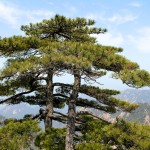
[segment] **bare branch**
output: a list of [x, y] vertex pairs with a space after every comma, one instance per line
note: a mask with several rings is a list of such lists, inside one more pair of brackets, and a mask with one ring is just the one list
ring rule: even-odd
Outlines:
[[19, 93], [8, 98], [2, 101], [0, 101], [0, 104], [10, 101], [12, 99], [16, 98], [25, 94], [28, 94], [34, 91], [35, 90], [30, 90], [25, 92]]
[[64, 114], [56, 111], [52, 111], [55, 113], [67, 118], [67, 115]]
[[58, 83], [54, 83], [53, 86], [66, 86], [73, 87], [73, 85], [69, 84]]
[[110, 124], [110, 122], [101, 118], [102, 117], [99, 117], [87, 111], [81, 111], [83, 112], [78, 112], [77, 115], [89, 115], [97, 119]]
[[42, 114], [38, 114], [33, 117], [32, 118], [32, 119], [36, 119], [39, 120], [42, 116]]
[[63, 98], [67, 98], [69, 97], [65, 95], [60, 93], [56, 93], [58, 94], [53, 94], [54, 98], [56, 96], [65, 97]]

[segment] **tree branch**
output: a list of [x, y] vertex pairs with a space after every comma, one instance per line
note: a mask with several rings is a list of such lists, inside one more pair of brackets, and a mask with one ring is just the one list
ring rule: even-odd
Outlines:
[[64, 114], [56, 111], [52, 111], [55, 113], [67, 118], [67, 115]]
[[65, 95], [60, 93], [56, 93], [58, 94], [53, 94], [54, 98], [56, 96], [65, 97], [63, 98], [67, 98], [69, 97]]
[[53, 86], [66, 86], [73, 87], [73, 85], [69, 84], [58, 83], [54, 83]]
[[25, 94], [28, 94], [34, 91], [35, 90], [30, 90], [25, 92], [19, 93], [8, 98], [2, 101], [0, 101], [0, 104], [7, 102], [12, 99], [16, 98]]
[[93, 117], [106, 123], [109, 123], [110, 125], [110, 122], [99, 117], [87, 111], [83, 111], [81, 112], [77, 112], [77, 115], [89, 115]]

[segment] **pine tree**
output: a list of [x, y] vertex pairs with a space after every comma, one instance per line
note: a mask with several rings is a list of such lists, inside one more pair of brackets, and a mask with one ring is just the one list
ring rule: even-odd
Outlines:
[[16, 150], [29, 148], [33, 147], [35, 138], [40, 130], [41, 130], [39, 126], [37, 121], [29, 119], [18, 120], [14, 119], [6, 119], [4, 122], [4, 126], [0, 126], [0, 149], [3, 150], [9, 149], [12, 150]]
[[[77, 100], [79, 100], [78, 102], [78, 106], [81, 105], [85, 107], [86, 106], [95, 108], [103, 110], [109, 112], [115, 112], [117, 107], [121, 108], [127, 111], [130, 111], [136, 108], [138, 106], [135, 104], [130, 104], [126, 102], [122, 101], [121, 101], [110, 96], [118, 92], [117, 91], [101, 90], [100, 89], [95, 87], [89, 86], [80, 85], [81, 81], [81, 77], [83, 77], [88, 80], [94, 80], [99, 77], [100, 77], [106, 74], [103, 70], [111, 71], [115, 72], [114, 77], [120, 77], [125, 81], [126, 81], [128, 85], [136, 86], [138, 87], [149, 84], [150, 78], [149, 73], [143, 70], [139, 70], [139, 66], [137, 64], [130, 61], [120, 55], [117, 54], [117, 52], [121, 52], [122, 50], [123, 49], [111, 47], [98, 45], [98, 44], [87, 42], [89, 43], [75, 43], [76, 47], [68, 46], [69, 48], [65, 50], [66, 53], [72, 55], [70, 56], [75, 56], [79, 59], [78, 60], [74, 65], [72, 69], [72, 73], [74, 76], [74, 83], [72, 88], [72, 92], [70, 96], [70, 100], [68, 102], [68, 125], [66, 137], [66, 149], [72, 149], [74, 148], [74, 144], [75, 126], [75, 118], [77, 117], [76, 110]], [[78, 99], [78, 96], [79, 92], [90, 96], [95, 98], [97, 102], [82, 99]], [[126, 78], [126, 74], [129, 73], [127, 74], [131, 73], [130, 78]], [[88, 112], [84, 112], [86, 113], [78, 113], [80, 114], [84, 114], [93, 115]], [[124, 73], [126, 70], [127, 73]]]
[[[91, 20], [87, 21], [83, 18], [71, 19], [66, 19], [65, 17], [56, 15], [53, 19], [48, 20], [44, 20], [40, 23], [35, 24], [31, 24], [28, 26], [21, 26], [22, 30], [28, 35], [24, 37], [20, 36], [16, 36], [9, 38], [3, 38], [0, 42], [1, 55], [8, 58], [6, 68], [1, 71], [1, 77], [2, 81], [1, 88], [3, 91], [0, 95], [15, 95], [11, 97], [1, 102], [1, 103], [5, 102], [12, 101], [12, 99], [20, 99], [22, 95], [30, 93], [37, 92], [36, 97], [26, 97], [26, 100], [30, 102], [30, 100], [34, 99], [41, 98], [40, 102], [46, 101], [46, 105], [47, 109], [44, 113], [46, 114], [45, 119], [45, 128], [52, 126], [53, 108], [53, 101], [54, 97], [53, 92], [53, 76], [58, 74], [65, 69], [61, 63], [63, 61], [67, 61], [68, 57], [64, 57], [61, 52], [65, 48], [62, 48], [62, 42], [67, 41], [90, 41], [90, 40], [94, 41], [94, 38], [92, 38], [87, 34], [91, 32], [105, 32], [101, 29], [95, 30], [95, 28], [91, 29], [85, 28], [84, 27], [93, 23]], [[23, 92], [17, 93], [18, 89], [23, 90], [29, 90]], [[55, 96], [57, 100], [60, 97]], [[45, 86], [42, 82], [46, 82]], [[66, 65], [67, 69], [70, 66]], [[43, 95], [43, 91], [47, 91], [44, 93]]]
[[[57, 15], [55, 17], [49, 20], [44, 20], [39, 23], [20, 27], [25, 33], [26, 37], [16, 36], [8, 38], [4, 38], [0, 40], [0, 55], [7, 58], [7, 64], [1, 71], [0, 78], [1, 76], [0, 95], [11, 96], [0, 103], [17, 103], [23, 101], [34, 104], [45, 105], [47, 110], [40, 110], [40, 114], [32, 118], [43, 118], [45, 123], [45, 128], [52, 128], [52, 120], [62, 121], [64, 124], [67, 120], [66, 139], [66, 150], [73, 150], [75, 146], [75, 131], [82, 122], [81, 115], [89, 115], [95, 118], [100, 119], [87, 111], [76, 112], [76, 107], [79, 106], [93, 108], [112, 113], [120, 108], [124, 110], [129, 111], [136, 108], [137, 104], [130, 104], [112, 97], [110, 96], [113, 95], [118, 94], [118, 91], [110, 90], [103, 90], [98, 87], [89, 86], [85, 85], [81, 85], [81, 80], [89, 81], [94, 81], [104, 75], [109, 71], [114, 72], [113, 77], [115, 78], [119, 78], [125, 83], [130, 86], [140, 87], [149, 85], [150, 81], [150, 77], [149, 73], [143, 70], [140, 70], [138, 64], [133, 62], [118, 54], [123, 51], [123, 49], [109, 46], [103, 46], [97, 43], [95, 38], [89, 36], [92, 34], [106, 33], [106, 29], [97, 28], [92, 26], [96, 23], [92, 20], [87, 20], [83, 18], [70, 19]], [[54, 75], [59, 75], [64, 72], [74, 75], [74, 84], [54, 83], [53, 80]], [[54, 110], [54, 107], [61, 108], [66, 104], [68, 104], [68, 116]], [[79, 98], [79, 93], [83, 93], [95, 98], [95, 100], [91, 100]], [[30, 93], [34, 93], [34, 95], [26, 95]], [[56, 92], [53, 91], [57, 88]]]
[[100, 148], [103, 149], [115, 149], [120, 150], [124, 149], [131, 150], [148, 150], [150, 147], [149, 139], [150, 137], [150, 126], [146, 125], [139, 124], [135, 122], [128, 122], [118, 118], [116, 123], [112, 124], [104, 122], [99, 120], [93, 119], [90, 117], [86, 118], [84, 116], [84, 119], [86, 119], [87, 123], [87, 124], [82, 127], [82, 138], [80, 138], [76, 147], [77, 150], [86, 150], [91, 149], [96, 150]]

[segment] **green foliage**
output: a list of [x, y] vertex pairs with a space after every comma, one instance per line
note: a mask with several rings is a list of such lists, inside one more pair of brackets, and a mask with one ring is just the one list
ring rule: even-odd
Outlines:
[[[0, 55], [8, 57], [7, 62], [4, 68], [0, 72], [1, 83], [0, 86], [0, 95], [12, 95], [16, 94], [20, 90], [27, 90], [31, 89], [39, 94], [42, 92], [38, 89], [42, 87], [44, 92], [43, 84], [48, 79], [41, 79], [37, 77], [47, 76], [47, 71], [52, 69], [52, 74], [59, 74], [60, 71], [65, 72], [73, 74], [73, 69], [78, 68], [79, 72], [84, 76], [86, 81], [94, 80], [104, 75], [106, 75], [107, 71], [112, 71], [117, 73], [115, 77], [121, 78], [125, 83], [129, 83], [133, 85], [139, 86], [139, 84], [142, 86], [149, 84], [149, 74], [143, 71], [139, 70], [138, 64], [133, 62], [118, 54], [123, 51], [122, 48], [118, 48], [109, 46], [103, 46], [96, 43], [95, 39], [89, 35], [93, 34], [97, 34], [104, 33], [107, 31], [104, 29], [94, 27], [92, 26], [96, 23], [92, 20], [88, 20], [84, 18], [79, 18], [73, 19], [62, 16], [57, 15], [53, 18], [48, 20], [44, 20], [40, 23], [23, 26], [20, 28], [26, 33], [27, 37], [17, 36], [12, 36], [14, 37], [0, 39]], [[120, 107], [129, 111], [135, 108], [137, 106], [130, 105], [131, 107], [125, 102], [120, 102], [116, 99], [110, 98], [111, 95], [119, 93], [117, 91], [109, 90], [103, 90], [97, 89], [93, 87], [86, 87], [93, 92], [88, 92], [89, 96], [93, 96], [100, 101], [105, 104], [111, 104], [111, 110], [115, 112], [113, 108], [115, 106]], [[81, 92], [87, 94], [86, 90], [81, 87]], [[35, 79], [34, 84], [31, 84], [31, 79]], [[126, 78], [124, 74], [130, 74]], [[130, 75], [131, 71], [134, 76]], [[127, 71], [124, 73], [122, 72]], [[29, 96], [26, 101], [28, 100]]]
[[137, 70], [131, 71], [129, 74], [128, 70], [124, 70], [119, 73], [114, 74], [113, 77], [118, 79], [119, 77], [123, 82], [123, 83], [127, 84], [127, 85], [132, 87], [133, 85], [138, 88], [145, 86], [149, 86], [150, 80], [149, 72], [148, 72], [144, 70]]
[[57, 15], [55, 15], [55, 17], [49, 20], [43, 20], [42, 22], [35, 24], [31, 24], [27, 26], [22, 26], [21, 29], [23, 31], [27, 34], [25, 35], [34, 36], [35, 36], [39, 38], [46, 38], [52, 40], [58, 40], [60, 41], [66, 39], [64, 40], [81, 41], [91, 41], [91, 40], [95, 41], [96, 40], [88, 35], [91, 34], [97, 34], [106, 32], [106, 29], [97, 28], [93, 27], [89, 28], [89, 26], [91, 26], [95, 24], [95, 21], [93, 20], [88, 20], [84, 18], [79, 18], [73, 19], [69, 18], [69, 19], [63, 16]]
[[35, 144], [37, 146], [41, 149], [50, 150], [65, 150], [65, 129], [60, 129], [50, 128], [48, 129], [44, 132], [43, 132], [36, 137]]
[[77, 144], [76, 150], [111, 150], [113, 149], [108, 146], [103, 144], [102, 144], [94, 142], [89, 143], [91, 142], [87, 143], [86, 142], [84, 143], [85, 142], [82, 143], [78, 145]]
[[[118, 150], [126, 149], [131, 150], [149, 150], [150, 146], [149, 140], [150, 138], [150, 126], [138, 124], [134, 122], [127, 122], [123, 120], [118, 119], [116, 124], [107, 124], [100, 121], [95, 120], [89, 121], [87, 119], [87, 123], [86, 127], [83, 127], [82, 131], [83, 135], [80, 142], [77, 145], [77, 149], [81, 149], [84, 148], [85, 150], [89, 148], [89, 146], [93, 147], [94, 150], [97, 148], [99, 149], [105, 147], [105, 149], [112, 149], [113, 146], [117, 147]], [[97, 147], [99, 144], [99, 148]]]
[[99, 102], [91, 100], [86, 99], [78, 98], [77, 103], [78, 106], [80, 106], [88, 108], [94, 108], [99, 110], [103, 110], [103, 111], [111, 113], [115, 113], [116, 111], [115, 107], [111, 106], [104, 106], [99, 103]]
[[[75, 97], [73, 109], [75, 110], [76, 104], [79, 106], [95, 108], [101, 110], [113, 113], [119, 108], [128, 111], [135, 109], [138, 105], [129, 103], [112, 97], [120, 92], [113, 90], [103, 89], [103, 90], [98, 87], [89, 86], [83, 85], [77, 89], [74, 86], [61, 83], [57, 86], [53, 81], [54, 75], [61, 75], [61, 73], [68, 73], [74, 76], [78, 76], [79, 82], [80, 84], [82, 76], [87, 81], [94, 81], [102, 76], [106, 75], [109, 70], [115, 73], [113, 77], [121, 79], [126, 84], [138, 87], [150, 85], [150, 75], [147, 71], [140, 70], [138, 64], [127, 59], [119, 54], [124, 49], [110, 46], [103, 46], [97, 43], [95, 38], [89, 35], [94, 34], [106, 33], [106, 29], [104, 29], [93, 27], [96, 21], [83, 18], [72, 19], [57, 15], [53, 18], [48, 20], [44, 20], [38, 23], [26, 25], [21, 27], [21, 30], [25, 32], [26, 36], [12, 36], [14, 37], [0, 39], [0, 55], [7, 58], [6, 65], [0, 71], [0, 96], [9, 96], [11, 97], [0, 102], [1, 103], [7, 102], [14, 104], [23, 101], [31, 104], [46, 105], [46, 109], [42, 115], [44, 115], [45, 123], [49, 124], [51, 118], [59, 119], [59, 121], [66, 121], [66, 116], [58, 112], [53, 113], [53, 107], [62, 108], [69, 103], [70, 98]], [[91, 149], [94, 144], [97, 149], [100, 146], [105, 149], [112, 145], [108, 143], [109, 136], [105, 132], [103, 125], [99, 133], [99, 122], [89, 123], [93, 129], [87, 130], [89, 134], [84, 134], [85, 139], [88, 142], [78, 145], [81, 150], [87, 143], [87, 149]], [[51, 128], [44, 133], [41, 133], [36, 140], [36, 144], [41, 148], [50, 149], [61, 149], [64, 147], [64, 130]], [[23, 131], [18, 122], [11, 122], [6, 125], [9, 129], [11, 125], [17, 124], [18, 129], [18, 133], [12, 141], [17, 142], [18, 138]], [[77, 98], [78, 93], [82, 93], [97, 99], [95, 101]], [[22, 147], [27, 146], [29, 136], [25, 133], [23, 140], [19, 141]], [[68, 95], [67, 91], [54, 93], [55, 86], [63, 89], [69, 87], [71, 92]], [[114, 134], [116, 137], [121, 133], [121, 129], [115, 128]], [[125, 142], [119, 144], [119, 141], [115, 141], [118, 146], [122, 144], [126, 146]], [[36, 95], [27, 95], [33, 91]], [[29, 128], [31, 131], [37, 128]], [[9, 139], [9, 134], [5, 137]], [[92, 139], [96, 137], [96, 142]], [[105, 141], [106, 147], [103, 145]], [[27, 125], [24, 125], [25, 130]], [[73, 96], [74, 92], [76, 96]], [[132, 141], [131, 145], [134, 145]]]
[[80, 92], [86, 94], [91, 97], [96, 98], [96, 99], [99, 103], [99, 105], [101, 104], [105, 104], [107, 106], [108, 104], [108, 107], [105, 107], [107, 108], [103, 110], [107, 111], [108, 109], [108, 112], [115, 112], [115, 107], [121, 108], [122, 109], [126, 111], [131, 111], [137, 108], [138, 106], [138, 104], [132, 104], [128, 102], [124, 101], [121, 100], [113, 97], [111, 96], [119, 94], [119, 91], [112, 90], [106, 89], [101, 89], [98, 87], [83, 85], [80, 88]]
[[12, 122], [13, 123], [17, 122], [17, 119], [13, 118], [9, 118], [4, 120], [4, 125], [6, 125]]
[[41, 44], [41, 42], [38, 38], [34, 37], [26, 37], [18, 36], [14, 36], [12, 37], [0, 39], [0, 55], [7, 56], [11, 57], [10, 56], [14, 57], [27, 54], [31, 54], [29, 53], [31, 49], [35, 49], [41, 47], [39, 46], [43, 45], [43, 41]]
[[110, 127], [106, 127], [102, 130], [106, 133], [106, 141], [110, 140], [110, 139], [121, 149], [123, 146], [127, 148], [128, 149], [133, 149], [142, 150], [140, 149], [146, 150], [150, 149], [150, 145], [149, 141], [150, 135], [150, 126], [146, 125], [139, 125], [136, 123], [132, 123], [126, 122], [122, 120], [118, 120], [117, 124], [113, 125], [108, 126]]
[[5, 126], [0, 127], [0, 149], [3, 150], [17, 150], [30, 147], [31, 144], [34, 140], [37, 134], [40, 130], [39, 125], [38, 127], [38, 122], [33, 120], [27, 120], [19, 121], [11, 119], [10, 119], [6, 121], [5, 122]]

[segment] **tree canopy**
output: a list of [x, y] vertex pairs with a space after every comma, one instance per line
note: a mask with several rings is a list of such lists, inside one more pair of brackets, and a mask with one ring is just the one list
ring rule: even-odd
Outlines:
[[[45, 128], [53, 128], [52, 120], [56, 120], [66, 124], [67, 120], [66, 139], [66, 150], [73, 150], [75, 146], [74, 137], [76, 128], [82, 123], [82, 119], [78, 116], [86, 115], [95, 116], [87, 111], [81, 112], [76, 112], [77, 106], [92, 108], [108, 112], [113, 113], [120, 109], [127, 111], [135, 109], [138, 105], [122, 101], [111, 96], [120, 93], [117, 91], [81, 84], [82, 79], [87, 82], [93, 81], [105, 75], [110, 71], [113, 73], [113, 77], [121, 79], [125, 83], [130, 86], [138, 87], [147, 86], [150, 84], [150, 74], [144, 70], [140, 70], [138, 64], [129, 60], [120, 54], [124, 49], [110, 46], [104, 46], [96, 42], [96, 39], [90, 35], [97, 34], [104, 34], [107, 30], [105, 29], [94, 27], [95, 21], [93, 20], [88, 20], [84, 18], [80, 18], [72, 19], [57, 15], [54, 18], [40, 22], [36, 24], [31, 24], [21, 27], [21, 30], [25, 32], [26, 36], [16, 36], [0, 39], [0, 55], [7, 58], [6, 64], [0, 72], [0, 96], [8, 96], [8, 98], [1, 100], [0, 104], [5, 103], [13, 104], [22, 102], [23, 101], [32, 104], [36, 104], [47, 107], [40, 109], [39, 114], [32, 117], [35, 119], [43, 119], [45, 124]], [[73, 83], [56, 82], [52, 81], [54, 76], [60, 76], [66, 73], [73, 75], [74, 79]], [[66, 105], [68, 105], [68, 115], [56, 111], [55, 108], [62, 108]], [[79, 97], [79, 93], [82, 93], [94, 98], [95, 100], [91, 99], [91, 100]]]
[[12, 150], [23, 149], [31, 147], [33, 147], [35, 138], [40, 130], [41, 130], [39, 126], [37, 121], [29, 119], [27, 120], [23, 120], [21, 121], [13, 119], [8, 119], [4, 121], [4, 126], [1, 126], [0, 129], [0, 146], [1, 150], [5, 150], [8, 149]]

